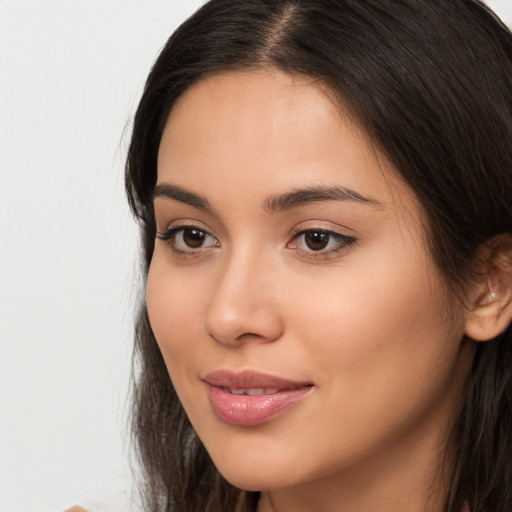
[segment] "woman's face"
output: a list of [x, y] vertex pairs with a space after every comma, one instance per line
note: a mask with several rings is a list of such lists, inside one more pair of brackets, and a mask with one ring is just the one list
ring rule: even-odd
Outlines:
[[472, 354], [463, 342], [464, 311], [448, 311], [446, 291], [426, 249], [421, 207], [410, 189], [399, 179], [387, 159], [374, 148], [357, 126], [312, 83], [275, 71], [225, 73], [200, 81], [183, 95], [173, 109], [165, 127], [158, 156], [158, 181], [154, 202], [159, 232], [147, 281], [147, 304], [152, 327], [173, 383], [194, 428], [222, 474], [235, 485], [250, 490], [270, 490], [348, 482], [405, 479], [432, 472], [457, 411], [461, 389]]

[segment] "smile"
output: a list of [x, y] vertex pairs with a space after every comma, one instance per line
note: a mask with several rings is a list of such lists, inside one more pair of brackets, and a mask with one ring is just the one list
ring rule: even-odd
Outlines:
[[219, 419], [229, 424], [243, 426], [257, 426], [272, 420], [283, 412], [290, 406], [308, 395], [313, 388], [313, 384], [308, 382], [291, 381], [274, 376], [248, 371], [237, 373], [223, 370], [208, 374], [203, 380], [206, 384], [208, 397], [213, 410]]

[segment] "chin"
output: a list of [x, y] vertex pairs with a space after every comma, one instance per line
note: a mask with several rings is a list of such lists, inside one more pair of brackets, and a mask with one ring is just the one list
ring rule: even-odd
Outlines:
[[252, 474], [224, 472], [219, 470], [222, 476], [232, 485], [242, 490], [255, 492], [266, 491], [277, 488], [285, 487], [284, 482], [276, 482], [276, 480], [267, 476], [268, 475], [256, 474], [254, 471], [250, 472]]
[[229, 483], [238, 488], [248, 491], [265, 491], [293, 486], [299, 484], [303, 479], [304, 475], [299, 474], [297, 465], [293, 463], [293, 468], [288, 467], [288, 464], [280, 464], [274, 457], [262, 458], [256, 460], [247, 456], [247, 454], [241, 454], [236, 460], [217, 460], [213, 459], [214, 463], [221, 474]]

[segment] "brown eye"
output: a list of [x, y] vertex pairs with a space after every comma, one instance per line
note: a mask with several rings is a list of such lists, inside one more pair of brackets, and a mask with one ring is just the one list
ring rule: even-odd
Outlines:
[[191, 248], [197, 248], [202, 247], [205, 241], [207, 235], [204, 231], [194, 228], [185, 228], [182, 232], [182, 237], [183, 243], [187, 246]]
[[330, 238], [330, 234], [326, 232], [322, 231], [308, 231], [304, 233], [304, 243], [310, 250], [317, 251], [324, 249], [328, 245]]
[[175, 254], [194, 253], [200, 254], [202, 250], [219, 246], [219, 241], [206, 231], [198, 227], [192, 226], [179, 226], [168, 230], [164, 232], [157, 231], [156, 235], [157, 239], [161, 240], [166, 243]]
[[356, 243], [356, 238], [334, 231], [314, 228], [312, 229], [305, 229], [295, 234], [294, 238], [286, 245], [290, 249], [296, 249], [301, 257], [310, 258], [317, 258], [330, 259], [340, 256], [350, 249]]

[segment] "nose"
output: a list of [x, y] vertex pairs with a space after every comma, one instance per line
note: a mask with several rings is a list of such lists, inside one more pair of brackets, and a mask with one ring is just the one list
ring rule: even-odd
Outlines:
[[275, 272], [270, 265], [260, 258], [248, 257], [239, 254], [232, 256], [219, 273], [219, 278], [208, 305], [205, 326], [208, 335], [219, 343], [232, 346], [250, 342], [265, 343], [275, 341], [281, 337], [284, 325], [279, 306], [279, 291], [275, 276]]

